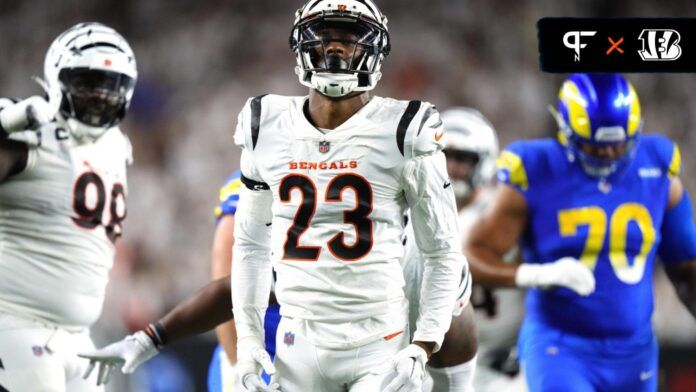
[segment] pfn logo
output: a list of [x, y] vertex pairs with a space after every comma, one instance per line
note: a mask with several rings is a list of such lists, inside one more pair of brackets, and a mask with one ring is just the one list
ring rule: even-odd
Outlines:
[[585, 43], [581, 43], [581, 37], [590, 37], [595, 35], [597, 31], [570, 31], [565, 34], [563, 38], [563, 42], [566, 47], [575, 51], [574, 61], [580, 61], [580, 51], [588, 45]]
[[678, 59], [681, 55], [681, 47], [678, 45], [680, 40], [680, 35], [676, 30], [668, 29], [644, 29], [638, 37], [642, 42], [643, 49], [638, 51], [640, 56], [643, 61], [672, 61]]

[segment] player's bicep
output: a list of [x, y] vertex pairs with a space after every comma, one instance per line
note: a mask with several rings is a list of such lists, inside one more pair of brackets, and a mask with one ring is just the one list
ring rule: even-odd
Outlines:
[[667, 209], [671, 209], [677, 205], [681, 201], [684, 190], [683, 184], [680, 179], [680, 178], [675, 176], [670, 178]]
[[[264, 226], [270, 226], [272, 219], [272, 193], [267, 189], [250, 189], [244, 186], [240, 191], [240, 196], [235, 217], [235, 230], [237, 230], [239, 222], [248, 223], [248, 222], [263, 223]], [[261, 185], [250, 185], [252, 188]], [[235, 239], [239, 237], [236, 232]]]
[[240, 160], [240, 168], [241, 174], [240, 178], [242, 184], [239, 189], [247, 188], [253, 191], [260, 191], [269, 189], [268, 185], [264, 181], [255, 163], [253, 155], [249, 150], [243, 149]]
[[516, 245], [523, 233], [527, 222], [527, 206], [526, 201], [519, 191], [510, 186], [500, 183], [497, 188], [492, 202], [484, 213], [474, 225], [468, 238], [467, 247], [472, 248], [483, 248], [494, 253], [501, 258]]
[[[239, 188], [239, 199], [236, 210], [235, 217], [235, 249], [240, 245], [245, 246], [260, 246], [267, 247], [266, 240], [268, 230], [272, 220], [272, 209], [273, 197], [269, 186], [264, 182], [260, 172], [256, 166], [253, 155], [249, 150], [244, 149], [240, 158], [241, 184]], [[244, 243], [239, 244], [240, 240]]]
[[446, 170], [446, 163], [444, 154], [439, 152], [429, 155], [417, 157], [407, 164], [404, 175], [405, 181], [405, 196], [411, 210], [411, 218], [418, 247], [425, 252], [438, 249], [444, 249], [450, 240], [452, 235], [457, 236], [458, 231], [455, 199]]

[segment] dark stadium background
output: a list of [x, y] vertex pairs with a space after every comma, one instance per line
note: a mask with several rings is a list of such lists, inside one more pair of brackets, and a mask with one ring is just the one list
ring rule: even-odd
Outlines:
[[[44, 54], [54, 37], [78, 21], [98, 21], [114, 27], [128, 39], [136, 54], [140, 75], [131, 111], [122, 127], [133, 141], [135, 161], [129, 172], [130, 192], [124, 238], [120, 243], [102, 318], [92, 331], [98, 345], [112, 341], [154, 319], [207, 281], [214, 220], [212, 213], [220, 183], [238, 164], [239, 153], [231, 141], [237, 113], [247, 97], [269, 92], [288, 95], [305, 93], [293, 73], [294, 61], [287, 42], [295, 11], [302, 0], [207, 0], [64, 0], [0, 1], [0, 96], [25, 97], [40, 92], [29, 77], [42, 74]], [[503, 146], [515, 139], [552, 135], [556, 130], [545, 105], [553, 104], [563, 75], [541, 74], [538, 64], [535, 23], [542, 16], [696, 16], [696, 1], [546, 1], [376, 0], [387, 17], [394, 47], [383, 68], [384, 76], [375, 93], [405, 99], [419, 98], [431, 101], [441, 108], [456, 105], [475, 106], [495, 124]], [[668, 135], [680, 143], [684, 160], [683, 181], [696, 195], [696, 157], [691, 155], [696, 141], [696, 80], [689, 74], [645, 74], [629, 76], [641, 97], [646, 132], [657, 131]], [[657, 278], [656, 323], [662, 346], [660, 377], [663, 391], [696, 391], [696, 324], [675, 301], [670, 287], [661, 275]], [[204, 390], [205, 370], [215, 336], [207, 334], [164, 350], [168, 354], [130, 379], [115, 377], [109, 391], [147, 391], [146, 382], [159, 384], [159, 390]]]

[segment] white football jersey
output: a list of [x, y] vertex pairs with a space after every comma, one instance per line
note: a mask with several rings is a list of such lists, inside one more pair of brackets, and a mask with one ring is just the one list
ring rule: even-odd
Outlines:
[[[446, 218], [454, 204], [453, 193], [445, 185], [447, 181], [443, 155], [437, 165], [443, 169], [431, 177], [437, 185], [426, 197], [422, 178], [419, 185], [411, 183], [422, 173], [405, 173], [407, 162], [421, 155], [432, 155], [441, 150], [441, 120], [432, 105], [415, 101], [410, 102], [374, 97], [352, 117], [335, 129], [324, 133], [309, 122], [302, 110], [308, 97], [286, 97], [270, 95], [251, 99], [240, 115], [235, 141], [244, 149], [241, 162], [242, 182], [250, 189], [271, 189], [272, 199], [271, 257], [277, 277], [275, 291], [283, 316], [305, 320], [305, 329], [298, 332], [318, 345], [337, 348], [361, 345], [381, 335], [403, 330], [407, 323], [406, 303], [403, 292], [404, 281], [400, 261], [404, 253], [401, 237], [403, 232], [402, 216], [411, 203], [428, 204], [435, 199], [443, 206], [429, 211], [432, 227], [424, 229], [440, 240], [424, 239], [431, 254], [450, 247], [452, 234], [456, 237], [456, 217]], [[417, 197], [419, 201], [410, 203], [409, 195]], [[235, 266], [239, 260], [236, 246]]]
[[12, 139], [25, 142], [29, 147], [27, 166], [22, 172], [0, 183], [0, 289], [0, 311], [65, 327], [81, 328], [89, 326], [100, 316], [108, 275], [114, 259], [114, 242], [121, 234], [121, 225], [126, 213], [126, 167], [131, 159], [131, 148], [127, 139], [117, 127], [110, 129], [94, 143], [77, 144], [58, 121], [44, 125], [38, 132], [27, 131], [10, 135]]

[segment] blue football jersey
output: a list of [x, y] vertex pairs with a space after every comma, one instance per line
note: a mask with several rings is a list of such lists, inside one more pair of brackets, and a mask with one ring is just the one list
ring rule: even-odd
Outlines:
[[220, 188], [219, 195], [219, 200], [220, 204], [214, 210], [215, 217], [218, 219], [225, 215], [235, 215], [236, 210], [239, 199], [239, 190], [241, 183], [241, 171], [235, 171], [225, 180], [224, 185]]
[[680, 163], [679, 150], [673, 142], [659, 135], [645, 135], [640, 138], [631, 164], [621, 176], [610, 183], [601, 182], [585, 173], [579, 164], [569, 160], [564, 146], [558, 140], [546, 139], [515, 142], [504, 151], [498, 161], [498, 180], [518, 190], [525, 198], [528, 208], [527, 227], [520, 244], [524, 263], [549, 263], [563, 257], [575, 257], [594, 271], [596, 282], [596, 291], [588, 297], [582, 297], [567, 288], [539, 289], [528, 289], [526, 302], [527, 318], [525, 322], [543, 328], [548, 327], [583, 336], [643, 340], [652, 335], [651, 318], [653, 307], [653, 290], [652, 279], [655, 256], [660, 240], [660, 229], [668, 200], [670, 177], [678, 174]]

